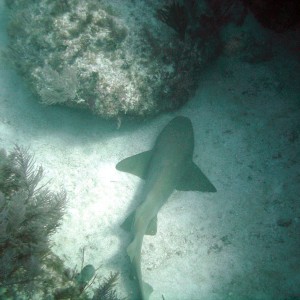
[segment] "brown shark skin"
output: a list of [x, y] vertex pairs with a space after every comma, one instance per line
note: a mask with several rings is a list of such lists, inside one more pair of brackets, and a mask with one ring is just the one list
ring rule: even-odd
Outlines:
[[[145, 185], [142, 194], [142, 204], [136, 209], [132, 226], [131, 231], [134, 237], [127, 249], [140, 290], [140, 299], [144, 300], [148, 300], [151, 293], [152, 289], [149, 285], [142, 281], [141, 262], [141, 251], [144, 234], [146, 234], [150, 224], [156, 217], [160, 209], [168, 199], [179, 184], [183, 176], [188, 170], [193, 163], [192, 160], [194, 148], [194, 135], [191, 120], [185, 117], [179, 116], [169, 122], [159, 135], [153, 148], [151, 157], [145, 175]], [[123, 171], [120, 166], [119, 163], [116, 168]], [[214, 192], [216, 188], [212, 187], [210, 191]]]

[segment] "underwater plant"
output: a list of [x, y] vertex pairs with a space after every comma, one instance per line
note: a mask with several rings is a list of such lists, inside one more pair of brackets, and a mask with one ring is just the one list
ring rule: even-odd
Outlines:
[[97, 289], [96, 289], [93, 297], [92, 300], [125, 300], [124, 298], [122, 299], [118, 298], [115, 288], [119, 275], [118, 271], [114, 273], [111, 273], [109, 277], [104, 279], [102, 283], [100, 283]]
[[6, 150], [0, 149], [0, 299], [16, 299], [29, 300], [38, 295], [38, 299], [57, 300], [61, 299], [84, 300], [121, 300], [117, 295], [115, 288], [119, 273], [111, 273], [108, 278], [104, 278], [92, 292], [87, 290], [92, 284], [96, 278], [96, 270], [92, 264], [84, 265], [84, 248], [82, 252], [82, 262], [80, 271], [68, 271], [62, 260], [51, 251], [50, 236], [55, 233], [59, 226], [65, 210], [66, 202], [66, 193], [63, 189], [58, 192], [52, 192], [49, 188], [49, 182], [43, 183], [43, 170], [42, 166], [36, 167], [34, 158], [27, 149], [17, 146], [7, 155]]
[[16, 284], [33, 284], [36, 277], [42, 273], [41, 263], [46, 255], [50, 251], [49, 238], [57, 229], [63, 215], [66, 202], [66, 195], [65, 191], [53, 192], [48, 188], [48, 184], [42, 184], [43, 172], [42, 167], [35, 167], [35, 162], [33, 156], [25, 149], [15, 145], [14, 150], [8, 154], [3, 150], [0, 151], [0, 288], [11, 289]]
[[70, 271], [64, 268], [63, 262], [58, 258], [54, 258], [54, 260], [49, 263], [53, 265], [53, 263], [55, 260], [60, 269], [57, 274], [61, 277], [61, 285], [64, 287], [55, 288], [52, 299], [57, 300], [65, 299], [84, 300], [126, 300], [118, 297], [115, 288], [119, 276], [118, 272], [111, 273], [109, 276], [98, 283], [98, 287], [92, 291], [93, 295], [91, 298], [89, 288], [93, 284], [97, 277], [96, 273], [99, 268], [95, 269], [93, 265], [89, 264], [84, 266], [84, 248], [80, 251], [82, 251], [82, 258], [81, 269], [78, 273], [75, 268], [74, 270]]

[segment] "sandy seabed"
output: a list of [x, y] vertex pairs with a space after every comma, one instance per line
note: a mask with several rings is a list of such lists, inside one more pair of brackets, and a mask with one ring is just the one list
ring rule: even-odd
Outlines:
[[[53, 250], [71, 268], [81, 263], [81, 249], [85, 247], [85, 262], [100, 268], [98, 272], [105, 277], [112, 271], [120, 271], [118, 290], [123, 296], [130, 295], [134, 285], [129, 278], [129, 261], [125, 252], [131, 237], [119, 227], [122, 221], [136, 207], [143, 182], [135, 176], [117, 171], [114, 166], [122, 159], [151, 148], [159, 132], [174, 116], [183, 115], [190, 118], [194, 126], [195, 138], [194, 161], [217, 188], [217, 193], [183, 192], [175, 191], [158, 215], [158, 232], [156, 236], [145, 238], [142, 255], [143, 278], [154, 287], [151, 299], [179, 300], [267, 299], [299, 299], [300, 295], [300, 208], [299, 139], [300, 117], [300, 62], [280, 48], [271, 61], [251, 65], [230, 57], [222, 57], [203, 75], [196, 95], [180, 111], [143, 122], [124, 122], [118, 130], [117, 123], [101, 120], [87, 113], [60, 107], [47, 107], [40, 104], [33, 98], [16, 73], [2, 62], [0, 66], [0, 146], [10, 151], [15, 144], [30, 148], [38, 164], [44, 166], [46, 179], [51, 178], [53, 189], [64, 186], [68, 194], [68, 208], [61, 228], [53, 237]], [[3, 50], [7, 42], [5, 31], [6, 14], [1, 3], [0, 8], [1, 31], [0, 45]]]

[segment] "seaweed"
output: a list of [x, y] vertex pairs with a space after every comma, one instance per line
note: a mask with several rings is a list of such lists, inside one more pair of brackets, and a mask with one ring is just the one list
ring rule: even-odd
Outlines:
[[44, 257], [50, 251], [49, 238], [57, 229], [64, 212], [66, 201], [66, 193], [62, 190], [56, 193], [49, 190], [47, 184], [41, 184], [43, 173], [42, 167], [36, 167], [33, 156], [25, 149], [15, 145], [14, 149], [8, 156], [3, 149], [0, 153], [0, 288], [10, 289], [14, 284], [33, 284], [37, 276], [42, 273], [41, 265]]
[[62, 190], [58, 192], [53, 192], [48, 188], [49, 182], [43, 183], [43, 168], [36, 165], [34, 158], [27, 149], [17, 146], [8, 155], [5, 150], [0, 149], [0, 299], [32, 299], [32, 295], [43, 295], [43, 299], [57, 300], [61, 299], [86, 300], [119, 300], [115, 288], [119, 273], [112, 273], [108, 278], [104, 278], [95, 290], [87, 291], [97, 278], [96, 270], [92, 264], [84, 265], [84, 247], [82, 250], [82, 258], [80, 271], [66, 269], [62, 260], [52, 253], [49, 239], [51, 235], [55, 233], [63, 216], [66, 204], [66, 192]]

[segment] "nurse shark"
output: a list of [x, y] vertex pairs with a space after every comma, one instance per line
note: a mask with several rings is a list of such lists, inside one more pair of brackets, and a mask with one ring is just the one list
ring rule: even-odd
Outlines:
[[133, 269], [134, 277], [138, 282], [140, 297], [139, 299], [148, 300], [153, 290], [151, 286], [142, 280], [141, 263], [141, 250], [144, 235], [155, 235], [157, 230], [157, 215], [160, 209], [170, 196], [174, 190], [187, 191], [216, 192], [216, 188], [213, 185], [193, 161], [194, 139], [193, 127], [191, 121], [187, 117], [179, 116], [171, 120], [162, 131], [156, 139], [153, 149], [127, 158], [119, 162], [116, 166], [117, 170], [133, 174], [145, 180], [145, 184], [142, 191], [142, 199], [141, 203], [137, 208], [125, 221], [121, 226], [125, 229], [132, 232], [133, 238], [127, 249]]

